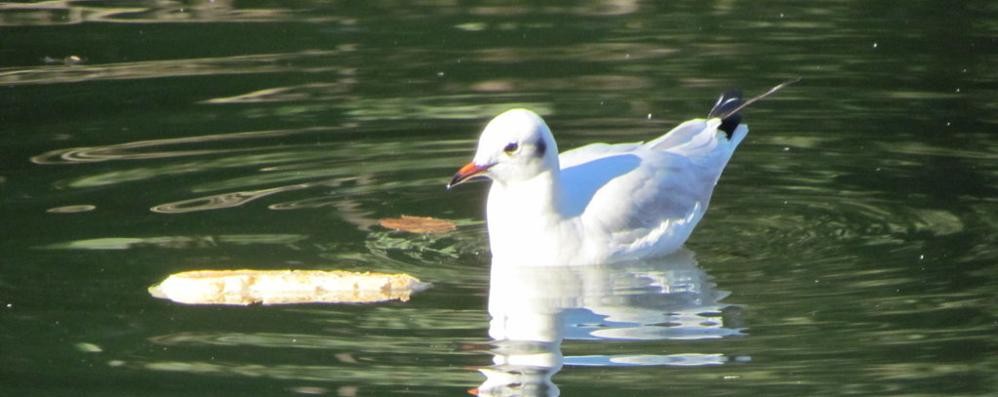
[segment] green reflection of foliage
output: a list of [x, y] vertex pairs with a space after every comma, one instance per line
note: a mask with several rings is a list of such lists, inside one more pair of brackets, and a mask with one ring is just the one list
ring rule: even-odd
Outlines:
[[353, 268], [377, 271], [402, 272], [409, 273], [431, 283], [445, 282], [458, 284], [462, 286], [481, 285], [487, 282], [488, 270], [469, 270], [467, 262], [486, 259], [476, 258], [487, 253], [487, 241], [480, 231], [482, 227], [482, 221], [457, 220], [458, 231], [437, 235], [425, 235], [385, 230], [379, 226], [371, 225], [374, 230], [370, 231], [360, 246], [348, 241], [313, 242], [308, 246], [319, 251], [319, 257], [332, 263], [351, 264]]
[[[404, 257], [399, 259], [409, 259], [427, 263], [433, 263], [448, 260], [455, 260], [472, 248], [468, 242], [453, 238], [451, 233], [438, 235], [430, 234], [415, 234], [391, 231], [376, 231], [369, 234], [365, 244], [369, 251], [377, 256], [390, 257], [396, 257], [400, 255]], [[469, 225], [470, 221], [465, 220], [455, 222], [458, 226]]]
[[[125, 80], [172, 77], [211, 76], [238, 74], [261, 74], [289, 72], [295, 70], [290, 66], [299, 62], [310, 62], [337, 54], [333, 51], [305, 51], [296, 53], [257, 54], [214, 58], [155, 60], [109, 64], [79, 65], [69, 68], [62, 65], [10, 70], [0, 69], [0, 83], [6, 86], [25, 85], [41, 85], [61, 83], [74, 83], [90, 81]], [[308, 70], [312, 72], [335, 71], [333, 67], [317, 67]]]
[[196, 361], [151, 361], [132, 363], [132, 367], [155, 371], [178, 372], [203, 375], [240, 376], [252, 378], [260, 378], [307, 381], [359, 382], [365, 385], [387, 385], [430, 386], [437, 387], [444, 386], [463, 387], [480, 380], [479, 373], [463, 369], [445, 369], [423, 365], [402, 365], [395, 362], [378, 365], [359, 365], [353, 364], [349, 366], [293, 365], [273, 365], [214, 361], [210, 362]]
[[282, 8], [247, 8], [237, 7], [235, 0], [206, 0], [175, 2], [171, 1], [153, 1], [149, 2], [129, 1], [98, 2], [69, 0], [51, 0], [24, 4], [17, 2], [0, 7], [0, 26], [39, 26], [72, 25], [86, 23], [195, 23], [272, 22], [295, 18], [296, 22], [308, 21], [329, 23], [338, 19], [330, 17], [317, 18], [313, 15], [296, 15], [290, 10]]
[[468, 102], [472, 100], [479, 102], [478, 98], [468, 98], [464, 100], [459, 96], [447, 96], [428, 98], [402, 98], [360, 99], [352, 103], [347, 113], [351, 118], [359, 120], [418, 119], [486, 119], [511, 108], [528, 108], [542, 115], [552, 114], [552, 107], [549, 103], [537, 102], [514, 102], [483, 104], [459, 104]]
[[[151, 337], [149, 341], [157, 345], [182, 347], [199, 346], [254, 347], [266, 348], [363, 351], [371, 353], [418, 354], [425, 351], [427, 336], [369, 335], [363, 339], [351, 338], [342, 338], [327, 334], [277, 333], [262, 332], [258, 333], [230, 332], [182, 332]], [[394, 308], [384, 310], [379, 314], [368, 314], [364, 316], [387, 317], [407, 317], [419, 318], [429, 314], [438, 320], [429, 322], [424, 326], [397, 328], [412, 330], [418, 329], [429, 330], [437, 329], [435, 325], [445, 325], [450, 328], [463, 324], [462, 329], [481, 324], [481, 314], [471, 315], [467, 312], [443, 311], [438, 310], [436, 314], [433, 309], [419, 309], [418, 313], [410, 313], [403, 316]], [[437, 341], [442, 344], [458, 343], [452, 337]], [[479, 341], [478, 339], [468, 339], [462, 342], [471, 343]], [[461, 318], [453, 318], [457, 314]]]
[[480, 311], [454, 310], [441, 308], [437, 309], [425, 308], [398, 308], [376, 307], [371, 314], [360, 319], [356, 322], [355, 326], [362, 329], [381, 330], [443, 330], [476, 329], [484, 326], [488, 320], [487, 314]]

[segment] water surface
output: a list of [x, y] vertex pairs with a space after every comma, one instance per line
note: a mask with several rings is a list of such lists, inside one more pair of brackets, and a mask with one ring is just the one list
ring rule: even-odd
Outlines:
[[[996, 5], [982, 0], [959, 3], [859, 1], [671, 2], [665, 5], [626, 1], [508, 5], [502, 2], [438, 3], [236, 2], [215, 0], [182, 2], [56, 1], [0, 4], [0, 283], [0, 392], [13, 395], [464, 395], [657, 395], [992, 395], [998, 388], [995, 334], [998, 329], [998, 188]], [[643, 141], [708, 110], [718, 92], [737, 85], [752, 94], [796, 75], [804, 80], [745, 112], [752, 131], [722, 177], [709, 212], [681, 254], [663, 260], [592, 269], [499, 273], [490, 270], [483, 216], [484, 184], [443, 191], [451, 174], [471, 157], [478, 131], [491, 116], [510, 107], [528, 107], [544, 115], [563, 150], [594, 141]], [[334, 269], [408, 272], [435, 285], [406, 303], [232, 307], [184, 306], [151, 298], [145, 288], [171, 273], [204, 268]], [[406, 214], [454, 220], [458, 231], [440, 235], [414, 235], [380, 228], [376, 220]]]

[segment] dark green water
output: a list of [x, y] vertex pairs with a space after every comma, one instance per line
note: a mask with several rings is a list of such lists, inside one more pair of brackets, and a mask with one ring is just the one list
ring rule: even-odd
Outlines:
[[[0, 4], [0, 299], [0, 395], [463, 395], [487, 382], [480, 395], [650, 396], [659, 395], [995, 395], [998, 383], [998, 5], [990, 1], [757, 1], [597, 2], [508, 5], [504, 2], [247, 2], [219, 1], [58, 1]], [[490, 276], [482, 184], [445, 192], [443, 187], [456, 168], [471, 158], [478, 132], [491, 115], [516, 105], [542, 112], [565, 150], [592, 141], [631, 141], [652, 138], [685, 119], [704, 115], [718, 92], [737, 85], [754, 94], [795, 75], [804, 80], [745, 113], [752, 130], [719, 183], [710, 211], [680, 256], [647, 264]], [[145, 288], [171, 273], [203, 268], [334, 269], [408, 272], [435, 285], [406, 303], [233, 307], [185, 306], [151, 298]], [[457, 232], [431, 237], [387, 231], [376, 220], [404, 214], [458, 220]], [[490, 335], [489, 293], [515, 329], [551, 339], [545, 343], [495, 343]]]

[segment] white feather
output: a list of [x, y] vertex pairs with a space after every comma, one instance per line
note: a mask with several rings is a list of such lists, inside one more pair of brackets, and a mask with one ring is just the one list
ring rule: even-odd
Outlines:
[[[665, 255], [680, 248], [707, 210], [714, 186], [735, 149], [748, 132], [746, 125], [739, 125], [729, 140], [719, 129], [720, 119], [698, 119], [685, 122], [666, 134], [647, 143], [595, 144], [556, 154], [557, 146], [547, 126], [539, 116], [527, 110], [515, 109], [497, 116], [483, 131], [474, 163], [489, 169], [485, 174], [494, 180], [488, 196], [487, 215], [493, 263], [500, 265], [576, 265], [606, 263]], [[518, 152], [510, 154], [503, 151], [512, 141], [519, 144]]]

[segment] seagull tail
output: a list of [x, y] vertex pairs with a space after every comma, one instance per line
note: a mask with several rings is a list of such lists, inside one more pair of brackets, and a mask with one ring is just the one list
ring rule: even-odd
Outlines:
[[726, 136], [730, 139], [741, 122], [742, 118], [740, 111], [751, 104], [768, 96], [791, 84], [800, 81], [801, 77], [797, 77], [778, 84], [766, 92], [747, 100], [742, 100], [742, 92], [739, 90], [730, 90], [723, 93], [718, 99], [708, 114], [708, 119], [719, 118], [721, 122], [719, 129], [725, 132]]

